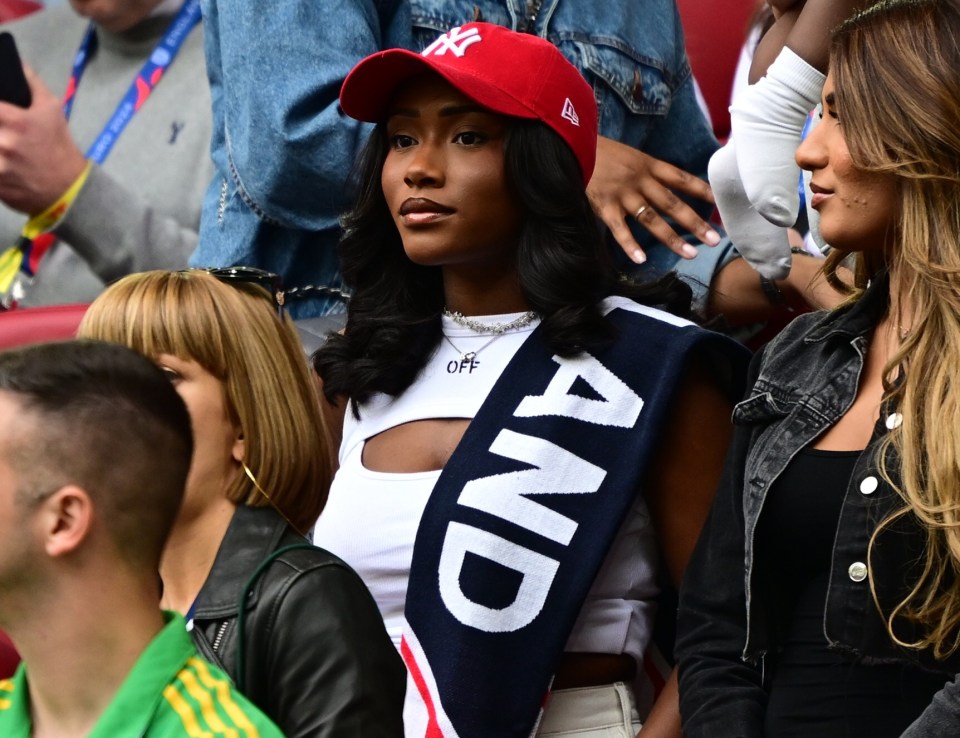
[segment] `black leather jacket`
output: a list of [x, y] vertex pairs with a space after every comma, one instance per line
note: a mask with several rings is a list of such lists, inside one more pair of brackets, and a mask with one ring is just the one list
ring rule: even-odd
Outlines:
[[[243, 692], [281, 728], [288, 738], [403, 737], [402, 712], [406, 676], [404, 666], [387, 635], [377, 607], [358, 575], [337, 557], [321, 549], [314, 547], [284, 552], [250, 586], [245, 617]], [[192, 637], [201, 655], [222, 668], [236, 683], [239, 646], [237, 638], [238, 602], [255, 569], [273, 552], [288, 545], [305, 543], [272, 508], [239, 507], [232, 519], [210, 573], [196, 600]]]

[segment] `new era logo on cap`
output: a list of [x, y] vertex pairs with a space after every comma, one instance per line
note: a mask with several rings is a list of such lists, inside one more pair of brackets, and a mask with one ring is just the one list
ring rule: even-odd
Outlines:
[[475, 27], [462, 32], [460, 27], [455, 27], [448, 32], [442, 35], [421, 52], [424, 57], [432, 55], [443, 56], [448, 50], [458, 57], [462, 57], [469, 46], [482, 40], [479, 30]]
[[579, 117], [570, 99], [566, 97], [561, 113], [561, 117], [569, 121], [578, 127], [580, 124]]

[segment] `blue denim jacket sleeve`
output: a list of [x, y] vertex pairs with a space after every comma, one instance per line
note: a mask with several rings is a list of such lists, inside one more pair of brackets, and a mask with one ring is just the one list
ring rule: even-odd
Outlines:
[[[676, 653], [679, 669], [680, 708], [684, 738], [760, 738], [763, 734], [766, 694], [763, 688], [762, 664], [747, 663], [742, 657], [747, 638], [745, 578], [745, 528], [743, 499], [744, 475], [752, 428], [747, 424], [736, 427], [719, 488], [708, 519], [686, 570], [680, 593]], [[759, 353], [752, 361], [748, 386], [753, 386], [762, 357]]]
[[[216, 172], [204, 198], [198, 245], [190, 259], [191, 266], [251, 265], [279, 273], [288, 289], [312, 284], [339, 288], [342, 284], [336, 247], [340, 237], [339, 216], [347, 206], [347, 180], [356, 156], [371, 128], [344, 115], [337, 102], [343, 78], [358, 60], [383, 48], [412, 46], [408, 0], [285, 0], [256, 7], [240, 0], [202, 0], [205, 25], [205, 52], [213, 106], [211, 153]], [[289, 311], [296, 318], [312, 317], [345, 309], [335, 298], [291, 301]]]
[[344, 180], [370, 128], [345, 116], [338, 106], [339, 89], [348, 71], [362, 58], [385, 47], [410, 40], [408, 7], [399, 0], [287, 0], [266, 5], [255, 11], [250, 3], [237, 0], [205, 0], [207, 65], [214, 93], [215, 129], [213, 152], [218, 169], [233, 181], [253, 209], [264, 218], [287, 226], [316, 230], [335, 225], [342, 202]]

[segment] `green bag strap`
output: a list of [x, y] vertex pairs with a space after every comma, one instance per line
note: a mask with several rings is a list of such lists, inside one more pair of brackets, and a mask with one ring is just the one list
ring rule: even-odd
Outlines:
[[316, 547], [308, 543], [299, 543], [285, 546], [273, 552], [259, 564], [242, 589], [238, 605], [237, 628], [237, 674], [235, 680], [235, 686], [241, 693], [245, 693], [245, 647], [246, 601], [252, 589], [265, 570], [280, 556], [290, 551], [300, 549], [315, 549]]

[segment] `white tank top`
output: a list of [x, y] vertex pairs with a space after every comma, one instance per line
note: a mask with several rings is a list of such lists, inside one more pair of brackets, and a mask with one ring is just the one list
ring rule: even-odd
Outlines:
[[[358, 572], [374, 596], [394, 645], [399, 648], [407, 583], [417, 528], [440, 470], [417, 473], [390, 473], [371, 471], [363, 466], [362, 456], [365, 440], [402, 423], [433, 418], [473, 418], [508, 362], [535, 328], [536, 324], [504, 333], [492, 341], [490, 335], [479, 335], [443, 318], [444, 339], [412, 385], [397, 398], [378, 394], [361, 406], [359, 422], [347, 411], [340, 450], [340, 467], [333, 481], [326, 506], [314, 529], [314, 542], [341, 557]], [[640, 660], [649, 641], [656, 595], [657, 549], [649, 513], [642, 495], [638, 495], [594, 582], [569, 637], [566, 652], [627, 653]], [[521, 314], [480, 317], [486, 323], [509, 322]], [[472, 361], [463, 353], [477, 352]]]

